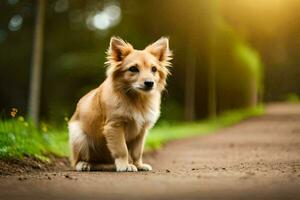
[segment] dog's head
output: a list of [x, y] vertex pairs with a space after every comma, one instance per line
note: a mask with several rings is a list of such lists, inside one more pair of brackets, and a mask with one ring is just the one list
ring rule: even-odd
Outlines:
[[162, 38], [152, 44], [148, 46], [143, 50], [137, 50], [132, 47], [132, 45], [126, 42], [119, 38], [112, 37], [110, 42], [110, 46], [107, 52], [108, 55], [106, 63], [108, 67], [107, 72], [107, 76], [111, 77], [113, 81], [114, 86], [119, 90], [121, 90], [127, 93], [130, 92], [141, 93], [146, 94], [150, 94], [154, 91], [163, 91], [166, 85], [166, 80], [169, 73], [168, 67], [170, 66], [170, 62], [172, 53], [169, 49], [169, 45], [168, 38]]

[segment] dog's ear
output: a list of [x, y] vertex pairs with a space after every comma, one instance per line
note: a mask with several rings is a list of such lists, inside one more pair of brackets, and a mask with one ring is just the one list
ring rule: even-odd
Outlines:
[[172, 53], [169, 48], [169, 39], [165, 37], [162, 37], [154, 43], [148, 46], [147, 46], [145, 50], [146, 50], [156, 57], [160, 62], [167, 64], [169, 64], [169, 62], [172, 58]]
[[110, 41], [110, 45], [107, 51], [107, 63], [112, 64], [121, 62], [133, 49], [132, 45], [126, 42], [120, 38], [118, 37], [112, 37]]

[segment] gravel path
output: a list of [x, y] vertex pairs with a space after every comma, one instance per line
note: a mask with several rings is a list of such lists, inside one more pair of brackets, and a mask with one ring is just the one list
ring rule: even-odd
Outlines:
[[268, 106], [266, 115], [260, 117], [249, 119], [241, 123], [208, 136], [191, 138], [172, 142], [165, 146], [162, 150], [147, 156], [145, 160], [154, 166], [154, 172], [125, 173], [103, 172], [80, 173], [69, 171], [43, 172], [0, 177], [0, 199], [31, 199], [114, 199], [152, 199], [156, 200], [161, 199], [290, 199], [300, 199], [300, 105], [292, 104], [273, 104]]

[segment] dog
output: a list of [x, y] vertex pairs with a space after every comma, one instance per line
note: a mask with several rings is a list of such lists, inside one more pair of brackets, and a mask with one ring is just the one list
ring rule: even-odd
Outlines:
[[160, 112], [161, 94], [166, 86], [166, 80], [170, 73], [169, 68], [171, 65], [172, 53], [169, 48], [169, 38], [163, 37], [148, 46], [143, 50], [135, 50], [132, 45], [117, 37], [112, 37], [110, 41], [110, 45], [107, 51], [106, 72], [106, 78], [102, 84], [97, 88], [91, 91], [80, 99], [78, 103], [75, 111], [68, 124], [72, 166], [78, 171], [101, 171], [112, 170], [120, 172], [151, 171], [152, 167], [148, 164], [143, 163], [142, 156], [146, 137], [149, 130], [159, 118]]

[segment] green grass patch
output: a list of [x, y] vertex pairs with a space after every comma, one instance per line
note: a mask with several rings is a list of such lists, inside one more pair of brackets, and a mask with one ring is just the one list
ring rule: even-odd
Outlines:
[[2, 121], [0, 121], [0, 159], [16, 159], [21, 158], [24, 156], [28, 156], [37, 158], [41, 160], [48, 161], [47, 155], [53, 154], [59, 156], [67, 156], [68, 152], [67, 137], [66, 130], [56, 130], [58, 129], [49, 130], [45, 124], [42, 125], [40, 130], [36, 128], [33, 124], [25, 121], [23, 117], [19, 117], [18, 119], [14, 119]]
[[[66, 127], [60, 129], [54, 128], [44, 123], [41, 124], [41, 128], [37, 129], [33, 124], [26, 122], [23, 117], [15, 119], [0, 121], [0, 159], [20, 159], [25, 156], [34, 157], [49, 162], [48, 155], [65, 156], [69, 156], [68, 137]], [[175, 123], [170, 124], [164, 123], [157, 126], [152, 129], [147, 139], [146, 150], [152, 150], [160, 148], [162, 145], [171, 140], [183, 138], [196, 135], [203, 135], [211, 133], [221, 128], [229, 126], [249, 117], [261, 115], [263, 112], [263, 107], [261, 106], [256, 108], [226, 112], [222, 114], [215, 120], [207, 120], [190, 123]]]

